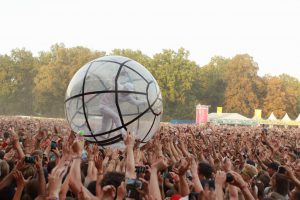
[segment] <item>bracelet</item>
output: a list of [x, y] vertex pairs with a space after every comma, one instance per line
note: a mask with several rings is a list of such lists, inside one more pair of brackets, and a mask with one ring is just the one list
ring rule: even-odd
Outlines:
[[98, 177], [99, 176], [103, 175], [103, 171], [102, 173], [97, 173]]

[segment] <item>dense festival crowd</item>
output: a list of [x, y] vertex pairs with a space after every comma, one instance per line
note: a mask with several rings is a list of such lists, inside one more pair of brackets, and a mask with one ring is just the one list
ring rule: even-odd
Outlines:
[[242, 199], [249, 200], [287, 200], [300, 200], [300, 129], [277, 127], [273, 128], [261, 127], [215, 126], [208, 124], [204, 126], [188, 125], [176, 125], [162, 124], [154, 138], [142, 147], [133, 133], [128, 132], [124, 138], [125, 149], [121, 150], [100, 147], [81, 140], [79, 135], [71, 131], [66, 121], [54, 119], [44, 119], [9, 117], [0, 117], [0, 200], [31, 200], [35, 199], [62, 200], [67, 199], [92, 200], [96, 199], [107, 200], [135, 199], [148, 200], [180, 199], [205, 200]]

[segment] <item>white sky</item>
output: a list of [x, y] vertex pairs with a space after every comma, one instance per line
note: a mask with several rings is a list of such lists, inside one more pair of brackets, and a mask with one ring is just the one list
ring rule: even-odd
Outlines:
[[195, 61], [201, 66], [207, 64], [212, 56], [219, 55], [230, 58], [239, 53], [247, 53], [254, 57], [260, 68], [259, 74], [263, 75], [267, 73], [274, 75], [287, 73], [300, 79], [300, 0], [294, 0], [152, 0], [38, 0], [0, 0], [0, 54], [9, 53], [12, 49], [24, 47], [35, 54], [40, 51], [48, 51], [53, 44], [63, 42], [68, 48], [79, 45], [95, 50], [110, 51], [115, 48], [129, 48], [134, 50], [138, 49], [150, 56], [168, 48], [176, 50], [181, 47], [190, 51], [190, 59]]

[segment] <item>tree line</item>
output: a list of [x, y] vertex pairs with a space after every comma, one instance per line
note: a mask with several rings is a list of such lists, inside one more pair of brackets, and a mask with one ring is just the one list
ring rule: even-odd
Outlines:
[[91, 60], [107, 55], [119, 55], [128, 57], [135, 60], [145, 66], [155, 77], [162, 91], [164, 110], [163, 120], [167, 121], [171, 119], [195, 119], [195, 108], [197, 104], [211, 105], [210, 111], [215, 112], [218, 106], [223, 106], [223, 112], [237, 112], [251, 118], [254, 114], [254, 109], [262, 109], [263, 117], [268, 117], [272, 111], [279, 119], [287, 112], [292, 119], [296, 118], [300, 112], [300, 81], [292, 76], [285, 74], [277, 76], [266, 75], [262, 77], [258, 76], [259, 67], [250, 55], [242, 54], [229, 58], [218, 56], [213, 57], [209, 63], [200, 67], [193, 61], [189, 60], [189, 52], [183, 48], [177, 50], [165, 49], [151, 57], [138, 50], [124, 49], [115, 49], [110, 52], [100, 51], [94, 51], [81, 46], [68, 48], [63, 44], [55, 44], [47, 51], [42, 51], [36, 56], [26, 49], [14, 49], [8, 54], [0, 55], [0, 115], [14, 115], [18, 114], [53, 117], [64, 117], [64, 102], [65, 92], [69, 82], [78, 69]]

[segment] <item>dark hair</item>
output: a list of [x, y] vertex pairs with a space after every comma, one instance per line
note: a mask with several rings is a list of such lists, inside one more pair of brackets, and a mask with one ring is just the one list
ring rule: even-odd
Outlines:
[[4, 132], [3, 136], [4, 136], [5, 139], [8, 139], [10, 134], [8, 133], [10, 132]]
[[212, 175], [213, 169], [211, 165], [206, 162], [202, 161], [200, 163], [199, 161], [198, 168], [198, 173], [204, 176], [208, 179], [212, 177]]
[[3, 150], [0, 150], [0, 159], [3, 160], [5, 153]]
[[252, 160], [247, 159], [246, 162], [246, 163], [251, 165], [254, 166], [255, 166], [255, 162]]
[[279, 173], [276, 173], [274, 174], [276, 182], [275, 188], [275, 192], [276, 192], [283, 196], [287, 195], [289, 191], [289, 182], [288, 180], [284, 175]]
[[10, 172], [14, 169], [15, 163], [15, 161], [14, 160], [11, 160], [7, 161], [7, 162], [9, 166], [9, 172]]
[[91, 181], [88, 185], [87, 189], [94, 195], [96, 196], [96, 181]]
[[256, 183], [256, 185], [258, 189], [258, 195], [257, 193], [258, 197], [259, 197], [263, 198], [264, 196], [264, 191], [265, 187], [263, 182], [259, 180], [257, 180]]
[[263, 173], [258, 176], [258, 180], [259, 180], [263, 183], [265, 187], [268, 187], [270, 182], [270, 177], [267, 173]]
[[109, 172], [105, 174], [102, 180], [101, 185], [102, 189], [105, 186], [109, 185], [113, 185], [116, 189], [120, 186], [121, 182], [125, 180], [125, 175], [124, 173], [114, 172]]
[[88, 167], [88, 163], [86, 162], [81, 162], [81, 163], [80, 167], [82, 172], [85, 178], [87, 175]]
[[47, 166], [47, 170], [48, 174], [51, 174], [52, 169], [56, 166], [56, 161], [49, 161]]
[[26, 185], [24, 189], [24, 192], [29, 195], [32, 199], [35, 199], [38, 195], [38, 184], [39, 184], [37, 179], [33, 179], [29, 181]]

